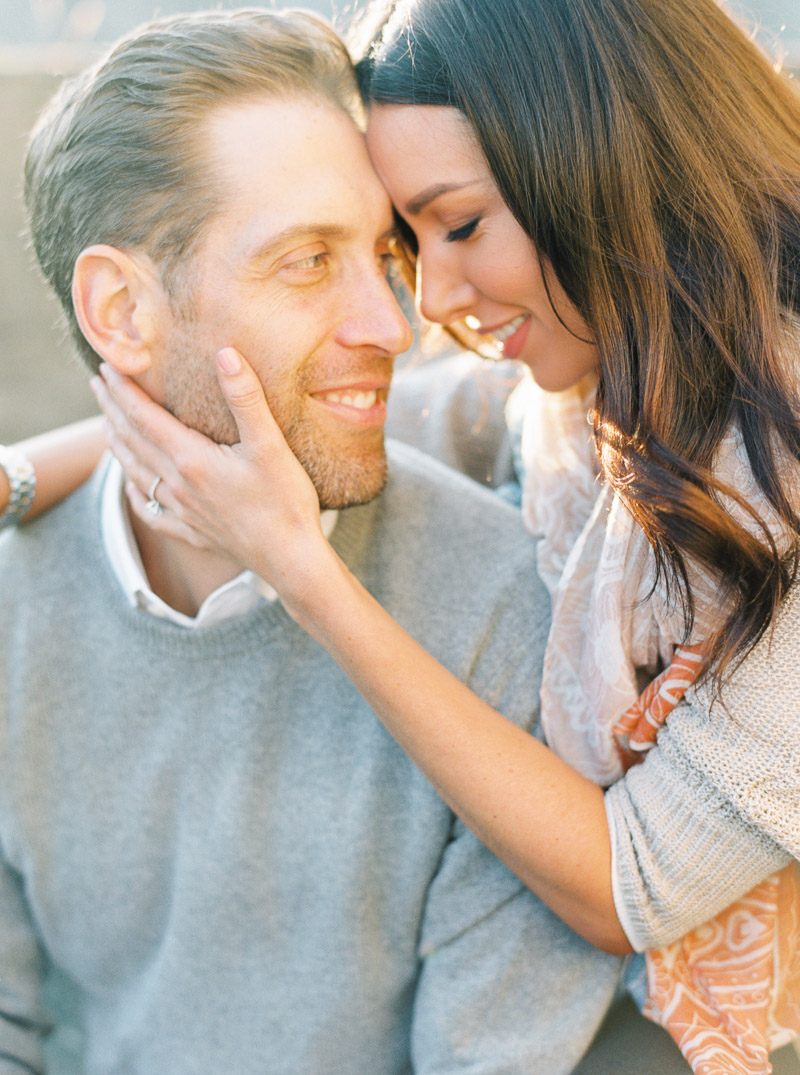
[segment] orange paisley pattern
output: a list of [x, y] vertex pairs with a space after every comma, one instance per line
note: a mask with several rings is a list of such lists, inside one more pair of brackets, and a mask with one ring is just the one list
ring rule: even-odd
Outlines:
[[703, 645], [685, 645], [675, 649], [671, 664], [645, 688], [637, 701], [626, 710], [613, 729], [614, 736], [620, 737], [627, 736], [627, 747], [633, 751], [644, 752], [655, 744], [657, 733], [671, 711], [680, 702], [685, 692], [698, 676], [703, 666]]
[[667, 947], [647, 952], [648, 994], [643, 1013], [667, 1029], [697, 1075], [760, 1075], [773, 1071], [767, 1053], [795, 1036], [800, 1026], [800, 887], [796, 862], [756, 886], [747, 895], [712, 920]]
[[[668, 1030], [696, 1075], [768, 1075], [772, 1070], [768, 1053], [800, 1034], [800, 876], [795, 862], [757, 885], [748, 894], [707, 923], [668, 946], [646, 952], [648, 994], [643, 1013]], [[637, 702], [624, 713], [613, 730], [620, 740], [620, 755], [628, 765], [637, 762], [654, 743], [658, 729], [702, 669], [702, 648], [697, 646], [678, 649], [672, 664], [648, 686]]]

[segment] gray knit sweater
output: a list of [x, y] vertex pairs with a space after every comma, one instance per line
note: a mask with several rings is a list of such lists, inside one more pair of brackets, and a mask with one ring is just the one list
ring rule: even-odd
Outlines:
[[[40, 1041], [48, 1022], [40, 1003], [40, 980], [55, 968], [64, 979], [85, 1026], [85, 1062], [70, 1061], [65, 1070], [103, 1075], [336, 1075], [567, 1073], [585, 1048], [613, 992], [619, 961], [593, 950], [548, 912], [452, 815], [324, 651], [275, 603], [209, 628], [187, 631], [128, 607], [107, 561], [99, 533], [98, 479], [46, 516], [0, 541], [0, 1073], [43, 1071]], [[535, 572], [535, 548], [513, 511], [487, 492], [407, 448], [394, 446], [389, 487], [373, 504], [341, 513], [332, 541], [339, 553], [377, 598], [419, 641], [494, 706], [524, 726], [535, 721], [548, 604]]]
[[800, 854], [800, 590], [796, 585], [785, 601], [773, 629], [737, 669], [718, 698], [710, 685], [689, 692], [659, 733], [657, 748], [606, 793], [606, 807], [614, 833], [616, 897], [624, 906], [630, 939], [641, 949], [667, 943], [708, 920], [778, 868]]

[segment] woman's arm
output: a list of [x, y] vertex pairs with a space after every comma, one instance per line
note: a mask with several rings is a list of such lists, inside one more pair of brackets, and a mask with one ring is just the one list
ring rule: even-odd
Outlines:
[[332, 654], [401, 746], [413, 759], [456, 813], [551, 909], [596, 946], [621, 955], [631, 951], [614, 909], [611, 881], [611, 846], [602, 790], [570, 767], [543, 744], [493, 710], [419, 647], [392, 619], [334, 555], [320, 549], [319, 564], [309, 572], [315, 583], [283, 599], [290, 614]]
[[246, 365], [234, 374], [220, 370], [220, 381], [240, 430], [242, 444], [231, 447], [215, 445], [153, 406], [135, 386], [108, 370], [106, 386], [94, 384], [97, 394], [116, 431], [109, 441], [135, 484], [130, 489], [134, 510], [143, 511], [146, 490], [159, 475], [159, 499], [166, 509], [154, 524], [174, 536], [220, 548], [266, 578], [277, 589], [289, 613], [335, 657], [387, 727], [459, 816], [562, 918], [595, 945], [620, 954], [631, 950], [615, 912], [611, 884], [611, 848], [602, 790], [561, 761], [552, 751], [491, 709], [412, 640], [354, 578], [321, 535], [317, 494], [270, 416], [260, 385]]
[[[607, 817], [615, 817], [615, 880], [635, 944], [651, 947], [667, 943], [717, 913], [786, 862], [789, 852], [800, 854], [800, 838], [789, 840], [766, 822], [777, 813], [796, 837], [796, 704], [777, 705], [782, 718], [779, 756], [790, 774], [778, 787], [760, 771], [775, 772], [769, 737], [761, 734], [736, 755], [723, 736], [734, 737], [753, 722], [752, 699], [764, 706], [764, 684], [787, 679], [780, 667], [744, 677], [746, 701], [737, 707], [747, 719], [728, 721], [726, 708], [710, 705], [695, 719], [676, 721], [665, 729], [670, 758], [661, 746], [606, 795], [545, 747], [488, 707], [412, 641], [361, 586], [321, 536], [317, 495], [271, 417], [257, 378], [229, 352], [235, 361], [228, 371], [219, 363], [219, 382], [240, 430], [241, 445], [219, 446], [180, 424], [133, 385], [109, 370], [109, 389], [96, 385], [97, 395], [111, 421], [110, 444], [128, 472], [133, 507], [153, 526], [194, 544], [222, 550], [270, 580], [291, 614], [333, 654], [395, 737], [458, 814], [555, 912], [596, 945], [617, 953], [630, 952], [630, 941], [619, 921], [612, 896], [611, 841]], [[145, 494], [158, 474], [159, 498], [167, 510], [155, 519], [144, 513]], [[704, 857], [693, 856], [696, 832], [714, 832]], [[709, 884], [705, 869], [712, 850], [722, 866]], [[773, 737], [778, 734], [774, 708], [762, 716]], [[731, 773], [734, 787], [720, 787], [720, 770]], [[752, 808], [754, 794], [765, 799], [761, 814]], [[744, 793], [752, 824], [735, 796]], [[676, 756], [675, 738], [686, 739]], [[793, 679], [789, 696], [798, 695]], [[793, 646], [800, 632], [790, 632]]]
[[[99, 416], [29, 438], [15, 445], [32, 463], [36, 476], [36, 489], [34, 499], [25, 518], [33, 518], [65, 497], [89, 477], [107, 445], [103, 429], [103, 419]], [[0, 516], [9, 504], [10, 486], [4, 470], [0, 467]]]

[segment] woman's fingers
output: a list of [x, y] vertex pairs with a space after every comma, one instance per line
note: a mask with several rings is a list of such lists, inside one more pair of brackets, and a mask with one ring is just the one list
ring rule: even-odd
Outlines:
[[92, 388], [107, 420], [107, 435], [111, 449], [122, 465], [127, 477], [143, 493], [150, 489], [156, 477], [161, 478], [157, 498], [164, 507], [180, 512], [181, 506], [192, 502], [193, 497], [188, 488], [210, 465], [211, 457], [219, 453], [220, 447], [202, 434], [186, 426], [153, 400], [132, 381], [104, 364], [101, 368], [102, 377], [92, 379]]
[[262, 449], [286, 448], [285, 442], [268, 406], [261, 383], [252, 368], [238, 351], [230, 346], [220, 351], [217, 357], [217, 375], [221, 391], [236, 423], [243, 452], [247, 456], [257, 459]]
[[[305, 579], [304, 549], [324, 538], [319, 525], [319, 501], [311, 480], [290, 448], [271, 413], [259, 379], [241, 355], [229, 347], [218, 354], [217, 369], [220, 388], [237, 425], [241, 442], [231, 446], [221, 445], [186, 426], [153, 401], [131, 380], [105, 367], [101, 381], [92, 385], [109, 424], [109, 441], [129, 480], [128, 494], [133, 512], [154, 529], [202, 548], [214, 548], [272, 581], [277, 578], [289, 585], [295, 576]], [[153, 512], [152, 498], [164, 507], [163, 513]]]
[[147, 507], [149, 497], [132, 481], [128, 481], [125, 488], [131, 510], [149, 526], [156, 529], [161, 533], [177, 539], [199, 548], [217, 548], [217, 544], [211, 541], [200, 531], [183, 521], [180, 507], [173, 509], [164, 491], [164, 487], [161, 482], [156, 490], [157, 496], [165, 509], [162, 514], [154, 516]]
[[[90, 384], [104, 415], [104, 429], [108, 446], [121, 465], [129, 482], [136, 485], [142, 493], [151, 489], [156, 478], [164, 479], [170, 468], [169, 460], [157, 447], [146, 440], [128, 420], [125, 414], [101, 377], [95, 377]], [[164, 507], [168, 506], [169, 497], [166, 481], [159, 489], [159, 501]]]
[[128, 447], [119, 437], [112, 425], [108, 422], [107, 429], [107, 439], [111, 450], [121, 465], [130, 484], [135, 485], [142, 492], [152, 490], [156, 479], [161, 479], [158, 500], [166, 508], [166, 483], [163, 483], [162, 472], [156, 466], [144, 464]]
[[[147, 488], [147, 475], [153, 472], [160, 474], [169, 457], [148, 432], [147, 405], [158, 411], [163, 410], [154, 403], [133, 383], [108, 367], [101, 367], [103, 375], [92, 379], [91, 387], [106, 419], [110, 445], [129, 475], [143, 488]], [[138, 468], [145, 468], [147, 473], [141, 480]], [[129, 465], [138, 467], [135, 473], [129, 470]], [[166, 417], [173, 417], [164, 412]]]
[[144, 462], [148, 462], [147, 456], [157, 452], [156, 460], [178, 458], [183, 451], [202, 451], [213, 443], [202, 434], [189, 428], [156, 402], [132, 380], [103, 363], [100, 369], [102, 380], [108, 394], [109, 406], [105, 412], [114, 425], [118, 434]]

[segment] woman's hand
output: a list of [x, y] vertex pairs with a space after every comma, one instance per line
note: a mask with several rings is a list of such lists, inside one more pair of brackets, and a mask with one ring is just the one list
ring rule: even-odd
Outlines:
[[[284, 597], [305, 584], [314, 550], [329, 549], [319, 526], [319, 502], [312, 483], [287, 444], [270, 411], [261, 386], [252, 369], [236, 351], [227, 347], [218, 355], [217, 372], [220, 388], [235, 420], [241, 441], [233, 446], [220, 445], [182, 423], [148, 397], [135, 383], [104, 364], [91, 386], [106, 417], [108, 443], [125, 470], [131, 509], [147, 524], [162, 533], [200, 547], [221, 552], [265, 578]], [[147, 511], [148, 494], [159, 477], [155, 494], [164, 514], [154, 515]]]

